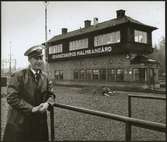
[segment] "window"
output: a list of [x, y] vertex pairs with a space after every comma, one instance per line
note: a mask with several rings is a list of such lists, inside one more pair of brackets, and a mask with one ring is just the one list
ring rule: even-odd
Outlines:
[[99, 70], [95, 69], [94, 71], [93, 69], [93, 80], [98, 80], [99, 78]]
[[58, 71], [57, 69], [55, 72], [55, 76], [54, 74], [56, 80], [63, 80], [63, 71]]
[[119, 43], [120, 41], [120, 31], [116, 31], [116, 32], [109, 33], [100, 35], [94, 37], [94, 46], [98, 46], [110, 44], [115, 43]]
[[124, 74], [123, 69], [117, 69], [116, 76], [116, 80], [119, 81], [123, 81], [124, 77]]
[[87, 80], [91, 80], [92, 78], [92, 70], [87, 70], [86, 73]]
[[53, 54], [54, 52], [54, 48], [53, 47], [49, 47], [49, 54]]
[[106, 80], [106, 69], [102, 69], [101, 71], [100, 69], [100, 80]]
[[111, 81], [115, 81], [115, 73], [116, 73], [115, 69], [109, 69], [108, 72], [108, 80]]
[[58, 80], [59, 80], [59, 72], [57, 71], [55, 71], [55, 79]]
[[59, 79], [62, 80], [63, 80], [63, 71], [59, 71]]
[[79, 75], [78, 71], [74, 71], [74, 80], [78, 80], [79, 79]]
[[50, 46], [49, 49], [49, 54], [62, 53], [62, 46], [63, 48], [62, 44], [57, 44], [59, 45]]
[[147, 43], [147, 33], [142, 31], [136, 30], [135, 31], [135, 35], [134, 39], [135, 37], [135, 42], [143, 43]]
[[72, 41], [69, 42], [69, 51], [77, 50], [82, 49], [88, 48], [88, 38], [87, 38], [85, 39], [84, 39]]
[[133, 77], [134, 81], [141, 81], [141, 82], [145, 81], [145, 69], [143, 68], [139, 68], [137, 69], [133, 69]]
[[85, 70], [81, 70], [80, 73], [80, 80], [85, 80]]

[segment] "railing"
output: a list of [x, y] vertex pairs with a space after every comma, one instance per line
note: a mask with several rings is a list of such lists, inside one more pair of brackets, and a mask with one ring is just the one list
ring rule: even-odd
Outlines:
[[[128, 94], [128, 116], [131, 117], [131, 98], [133, 97], [134, 98], [147, 99], [162, 100], [166, 100], [166, 97], [164, 96], [158, 96], [148, 95], [150, 96], [146, 95], [136, 95]], [[129, 131], [128, 134], [129, 134], [127, 138], [129, 142], [130, 140], [131, 142], [131, 125], [130, 123], [127, 127], [127, 131]], [[166, 134], [166, 140], [167, 138], [167, 132]]]
[[124, 116], [113, 114], [108, 113], [94, 110], [87, 109], [79, 107], [72, 106], [68, 105], [55, 103], [52, 108], [50, 112], [50, 117], [51, 121], [50, 125], [51, 135], [51, 142], [54, 142], [54, 137], [55, 139], [54, 132], [54, 107], [63, 108], [61, 109], [66, 109], [70, 110], [87, 114], [89, 114], [105, 118], [112, 119], [118, 121], [124, 122], [126, 125], [125, 134], [125, 138], [126, 142], [130, 142], [129, 136], [131, 136], [131, 131], [129, 131], [129, 126], [135, 126], [148, 129], [154, 130], [162, 132], [166, 132], [166, 125], [161, 123], [159, 123], [137, 119]]

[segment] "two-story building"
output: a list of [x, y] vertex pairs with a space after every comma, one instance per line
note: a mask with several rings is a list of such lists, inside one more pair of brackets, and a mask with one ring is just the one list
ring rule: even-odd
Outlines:
[[48, 65], [48, 69], [50, 73], [50, 77], [58, 83], [69, 84], [95, 84], [111, 85], [134, 86], [148, 88], [152, 86], [159, 87], [158, 75], [159, 63], [155, 60], [148, 58], [147, 55], [153, 52], [152, 43], [152, 32], [158, 28], [144, 24], [125, 15], [125, 10], [116, 10], [117, 17], [108, 21], [100, 23], [98, 22], [98, 18], [94, 18], [93, 25], [90, 20], [85, 20], [85, 27], [77, 30], [68, 32], [67, 28], [62, 28], [62, 34], [55, 36], [48, 41], [46, 51]]

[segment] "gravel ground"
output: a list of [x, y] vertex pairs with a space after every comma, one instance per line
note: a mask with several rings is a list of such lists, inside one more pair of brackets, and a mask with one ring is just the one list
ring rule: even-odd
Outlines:
[[[105, 141], [109, 140], [118, 141], [125, 141], [125, 124], [121, 122], [107, 119], [90, 115], [63, 109], [55, 108], [54, 113], [55, 111], [55, 126], [54, 124], [55, 132], [55, 141], [63, 141], [68, 140], [72, 141], [85, 140], [92, 140]], [[133, 94], [129, 92], [118, 91], [118, 93], [112, 96], [108, 97], [101, 94], [101, 89], [97, 88], [85, 88], [63, 87], [55, 87], [57, 94], [56, 92], [57, 99], [56, 97], [56, 102], [85, 108], [111, 113], [128, 116], [128, 100], [127, 93]], [[166, 123], [165, 101], [159, 100], [146, 100], [134, 98], [132, 100], [132, 117], [162, 123]], [[132, 127], [132, 140], [143, 140], [147, 141], [160, 140], [165, 140], [165, 134], [159, 132], [148, 130], [141, 128]], [[5, 98], [1, 98], [1, 105], [1, 135], [3, 135], [3, 132], [6, 121], [7, 110], [7, 106]], [[134, 94], [145, 94], [143, 93], [133, 93]], [[152, 95], [160, 95], [158, 94], [149, 94]]]

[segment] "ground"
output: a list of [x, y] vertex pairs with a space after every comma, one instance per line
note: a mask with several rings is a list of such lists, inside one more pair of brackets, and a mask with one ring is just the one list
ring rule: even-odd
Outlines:
[[[121, 122], [104, 118], [93, 116], [59, 108], [54, 108], [55, 124], [54, 126], [55, 130], [55, 141], [76, 140], [102, 140], [100, 141], [115, 140], [125, 140], [125, 124]], [[60, 87], [55, 87], [56, 91], [56, 102], [74, 106], [81, 107], [94, 110], [128, 116], [128, 94], [137, 94], [154, 95], [158, 96], [159, 95], [164, 96], [161, 94], [151, 94], [118, 91], [117, 94], [110, 96], [106, 96], [102, 95], [101, 88], [92, 88], [94, 87], [88, 88], [64, 87], [58, 86]], [[134, 98], [132, 100], [132, 117], [152, 121], [162, 123], [166, 123], [165, 101], [161, 100], [146, 100]], [[132, 140], [165, 140], [165, 134], [158, 132], [134, 127], [132, 129]], [[7, 108], [6, 99], [4, 96], [1, 100], [1, 108], [2, 126], [1, 124], [2, 130], [1, 134], [3, 135], [3, 132], [6, 121]], [[49, 124], [49, 118], [48, 121]]]

